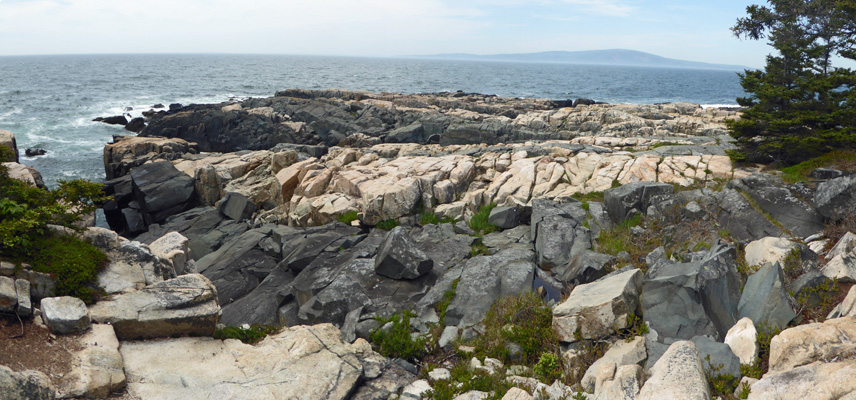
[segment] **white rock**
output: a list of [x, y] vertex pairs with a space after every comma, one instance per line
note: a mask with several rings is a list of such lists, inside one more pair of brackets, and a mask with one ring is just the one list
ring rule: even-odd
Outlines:
[[845, 283], [849, 283], [856, 282], [856, 254], [851, 253], [849, 254], [840, 254], [830, 259], [820, 272], [825, 276], [831, 279], [836, 279], [840, 282]]
[[78, 339], [82, 349], [73, 353], [70, 367], [71, 371], [62, 377], [57, 384], [57, 390], [61, 398], [73, 397], [106, 398], [113, 392], [124, 388], [126, 383], [123, 360], [119, 350], [119, 342], [111, 325], [94, 324], [92, 328]]
[[151, 243], [149, 247], [153, 254], [170, 261], [174, 268], [177, 275], [181, 275], [186, 273], [186, 267], [188, 259], [189, 247], [189, 240], [184, 236], [177, 232], [172, 231], [168, 233]]
[[403, 399], [412, 399], [416, 400], [421, 399], [423, 394], [433, 389], [428, 382], [429, 381], [423, 379], [415, 381], [405, 387], [402, 391], [400, 398]]
[[574, 289], [568, 299], [553, 309], [553, 327], [556, 331], [560, 340], [566, 342], [573, 342], [577, 340], [574, 333], [579, 332], [582, 339], [591, 339], [609, 336], [616, 330], [625, 328], [627, 324], [627, 316], [638, 312], [640, 305], [639, 296], [643, 273], [638, 269], [633, 269], [595, 282], [578, 286]]
[[825, 256], [826, 260], [830, 260], [835, 257], [839, 255], [843, 255], [852, 253], [856, 247], [856, 235], [852, 232], [847, 232], [829, 251]]
[[642, 367], [637, 364], [620, 366], [615, 370], [613, 379], [602, 382], [599, 389], [596, 393], [595, 400], [611, 400], [615, 399], [634, 400], [638, 397], [642, 380]]
[[751, 364], [758, 358], [759, 347], [757, 341], [757, 331], [752, 321], [748, 317], [744, 317], [735, 324], [727, 333], [724, 342], [730, 347], [732, 351], [740, 360], [740, 364]]
[[672, 344], [669, 348], [650, 370], [650, 377], [641, 388], [638, 399], [643, 400], [678, 399], [687, 400], [710, 400], [710, 394], [702, 361], [694, 344], [689, 341], [679, 341]]
[[449, 370], [444, 368], [436, 368], [428, 373], [429, 379], [432, 381], [447, 380], [451, 379], [451, 374]]
[[848, 316], [856, 316], [856, 284], [850, 288], [844, 300], [831, 311], [827, 318], [830, 319]]
[[439, 340], [438, 341], [438, 345], [440, 348], [444, 348], [452, 344], [458, 338], [459, 332], [459, 328], [456, 326], [447, 326], [443, 331]]
[[766, 237], [752, 242], [747, 245], [745, 249], [745, 258], [748, 265], [753, 265], [762, 266], [768, 263], [773, 263], [782, 261], [790, 252], [796, 244], [793, 242], [784, 238], [770, 237]]
[[596, 382], [596, 374], [599, 369], [601, 364], [611, 363], [615, 364], [613, 370], [617, 367], [636, 364], [641, 365], [647, 358], [647, 351], [644, 337], [635, 337], [632, 341], [628, 342], [621, 340], [613, 344], [602, 357], [593, 363], [588, 369], [580, 382], [584, 390], [591, 393], [595, 392]]
[[769, 371], [774, 372], [786, 371], [821, 360], [833, 360], [841, 356], [856, 354], [856, 317], [843, 317], [825, 321], [824, 323], [816, 323], [803, 325], [787, 329], [772, 338], [770, 346]]
[[533, 396], [524, 390], [516, 387], [512, 387], [502, 398], [502, 400], [534, 400]]
[[455, 397], [454, 396], [454, 400], [480, 400], [485, 399], [489, 397], [489, 393], [475, 390], [471, 390]]
[[[856, 363], [852, 359], [847, 361], [826, 363], [819, 362], [781, 372], [770, 372], [764, 375], [762, 379], [752, 385], [748, 399], [753, 400], [823, 400], [852, 399], [852, 393], [856, 391]], [[842, 397], [846, 394], [851, 394], [850, 396]]]

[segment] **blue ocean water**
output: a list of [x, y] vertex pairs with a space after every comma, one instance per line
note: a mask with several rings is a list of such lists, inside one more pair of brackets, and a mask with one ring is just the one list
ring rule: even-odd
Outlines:
[[92, 118], [121, 114], [128, 106], [135, 117], [155, 104], [220, 102], [233, 98], [272, 96], [276, 91], [291, 88], [322, 89], [331, 88], [412, 93], [461, 90], [503, 96], [560, 99], [589, 98], [604, 102], [644, 104], [681, 101], [712, 105], [734, 105], [736, 97], [743, 95], [737, 75], [727, 71], [534, 63], [264, 55], [69, 55], [65, 56], [38, 56], [0, 57], [0, 128], [15, 133], [21, 153], [27, 147], [39, 147], [48, 150], [46, 157], [22, 157], [22, 162], [39, 170], [49, 186], [54, 186], [57, 180], [83, 178], [95, 181], [103, 180], [103, 145], [111, 140], [113, 134], [131, 134], [120, 127], [93, 122]]

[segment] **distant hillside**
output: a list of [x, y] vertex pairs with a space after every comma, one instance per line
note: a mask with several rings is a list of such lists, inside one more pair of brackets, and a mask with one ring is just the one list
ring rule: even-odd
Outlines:
[[666, 58], [652, 54], [638, 51], [622, 49], [611, 49], [609, 50], [574, 51], [553, 51], [533, 53], [482, 55], [460, 53], [413, 56], [409, 57], [424, 58], [465, 60], [478, 60], [501, 61], [560, 63], [606, 65], [658, 67], [685, 68], [700, 69], [743, 70], [749, 68], [744, 66], [706, 63]]

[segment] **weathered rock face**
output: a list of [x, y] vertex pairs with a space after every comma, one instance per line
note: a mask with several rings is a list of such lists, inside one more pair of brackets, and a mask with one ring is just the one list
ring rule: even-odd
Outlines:
[[647, 358], [647, 352], [645, 344], [645, 339], [642, 337], [635, 337], [631, 342], [620, 341], [616, 342], [604, 355], [589, 367], [582, 379], [580, 383], [584, 390], [590, 393], [596, 393], [595, 389], [598, 371], [608, 363], [612, 363], [617, 367], [628, 365], [640, 365], [644, 363]]
[[53, 400], [55, 397], [55, 391], [50, 380], [45, 374], [35, 371], [13, 372], [10, 368], [0, 365], [0, 391], [3, 395], [3, 399], [12, 400]]
[[614, 330], [626, 328], [628, 315], [639, 315], [641, 306], [639, 299], [643, 275], [639, 269], [634, 269], [606, 277], [593, 283], [577, 286], [566, 301], [557, 306], [553, 310], [553, 326], [557, 333], [560, 341], [573, 342], [579, 339], [594, 339], [609, 336]]
[[844, 317], [829, 320], [822, 323], [807, 324], [784, 330], [780, 334], [773, 337], [770, 346], [770, 372], [776, 372], [786, 371], [818, 361], [837, 360], [852, 358], [856, 355], [856, 317]]
[[560, 203], [544, 199], [534, 199], [532, 206], [531, 236], [535, 243], [535, 247], [538, 257], [538, 263], [541, 268], [547, 270], [553, 270], [555, 274], [562, 276], [572, 260], [579, 254], [591, 248], [591, 234], [589, 229], [581, 225], [587, 219], [587, 212], [583, 210], [579, 202]]
[[638, 400], [677, 399], [687, 399], [710, 400], [710, 394], [701, 359], [695, 345], [691, 342], [685, 341], [681, 341], [673, 343], [650, 371], [650, 377], [641, 388]]
[[0, 146], [6, 147], [12, 151], [12, 160], [0, 160], [4, 162], [8, 161], [19, 162], [19, 155], [16, 141], [15, 137], [13, 133], [5, 130], [0, 129]]
[[781, 178], [775, 175], [758, 173], [729, 182], [728, 187], [735, 189], [747, 194], [761, 210], [765, 212], [798, 237], [807, 237], [823, 230], [823, 222], [820, 215], [807, 203], [785, 186]]
[[756, 210], [737, 190], [731, 189], [727, 189], [717, 194], [719, 211], [716, 216], [718, 223], [732, 235], [737, 240], [744, 243], [770, 236], [774, 237], [778, 237], [782, 235], [781, 229], [772, 224], [765, 216]]
[[12, 162], [3, 162], [2, 165], [7, 168], [9, 177], [24, 182], [33, 187], [46, 188], [41, 175], [38, 171], [31, 167]]
[[219, 319], [221, 310], [217, 302], [217, 291], [212, 282], [200, 274], [189, 274], [147, 286], [140, 290], [114, 296], [112, 299], [100, 301], [91, 308], [92, 319], [97, 323], [107, 323], [114, 326], [117, 338], [125, 340], [164, 337], [171, 337], [177, 335], [213, 335], [215, 327]]
[[15, 279], [0, 276], [0, 312], [11, 313], [16, 310], [18, 299], [17, 290], [15, 286]]
[[175, 168], [170, 162], [164, 161], [141, 165], [130, 172], [136, 200], [140, 203], [140, 210], [147, 225], [156, 222], [163, 222], [167, 217], [188, 209], [193, 205], [193, 198], [194, 190], [193, 179]]
[[604, 203], [609, 214], [613, 221], [619, 224], [623, 222], [635, 212], [639, 215], [644, 215], [651, 204], [651, 198], [660, 195], [666, 195], [674, 193], [674, 187], [668, 184], [649, 182], [636, 182], [609, 189], [604, 192]]
[[131, 169], [150, 161], [159, 160], [174, 160], [186, 153], [197, 153], [196, 145], [181, 139], [132, 137], [126, 136], [114, 136], [114, 141], [104, 146], [104, 161], [107, 180], [114, 179], [128, 174]]
[[356, 352], [360, 347], [343, 343], [339, 336], [339, 331], [329, 324], [293, 327], [268, 337], [254, 347], [235, 340], [220, 341], [208, 338], [187, 338], [145, 342], [125, 342], [121, 349], [128, 378], [128, 392], [139, 399], [162, 399], [185, 400], [215, 398], [222, 399], [347, 399], [366, 372], [362, 360], [367, 357]]

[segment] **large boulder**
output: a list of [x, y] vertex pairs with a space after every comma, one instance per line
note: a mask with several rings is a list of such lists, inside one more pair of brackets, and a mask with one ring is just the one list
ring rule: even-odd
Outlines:
[[43, 373], [31, 370], [20, 372], [15, 372], [6, 366], [0, 365], [0, 393], [4, 400], [51, 400], [55, 399], [56, 393], [51, 382], [50, 378]]
[[99, 301], [90, 309], [93, 322], [113, 324], [118, 338], [124, 340], [179, 336], [186, 335], [213, 335], [222, 310], [217, 302], [217, 291], [212, 282], [200, 274], [189, 274], [148, 286], [140, 290], [116, 295], [111, 299]]
[[770, 355], [769, 364], [771, 372], [782, 372], [819, 361], [850, 359], [856, 357], [856, 317], [845, 317], [828, 320], [822, 323], [807, 324], [787, 329], [772, 338], [770, 345]]
[[680, 341], [672, 344], [650, 371], [650, 377], [641, 388], [638, 399], [643, 400], [675, 399], [696, 400], [710, 400], [710, 394], [706, 377], [701, 358], [698, 351], [693, 343], [688, 341]]
[[18, 301], [18, 297], [14, 279], [7, 277], [0, 276], [0, 312], [11, 313], [15, 312]]
[[565, 272], [560, 278], [563, 282], [581, 284], [593, 282], [607, 274], [607, 270], [606, 266], [616, 259], [612, 256], [591, 251], [585, 251], [576, 255]]
[[740, 280], [736, 270], [735, 250], [723, 244], [717, 244], [700, 260], [694, 262], [670, 264], [664, 263], [650, 269], [642, 290], [643, 315], [650, 329], [657, 333], [657, 340], [661, 343], [666, 343], [666, 338], [689, 340], [696, 336], [723, 337], [737, 320], [737, 307], [740, 294]]
[[746, 245], [745, 250], [745, 258], [748, 265], [762, 266], [768, 263], [782, 262], [797, 244], [785, 238], [771, 237], [766, 237], [761, 239], [753, 241]]
[[728, 332], [724, 339], [724, 343], [730, 347], [732, 351], [739, 359], [741, 364], [752, 364], [757, 359], [759, 352], [759, 346], [757, 342], [757, 331], [751, 319], [744, 317], [735, 324]]
[[51, 331], [57, 334], [75, 334], [83, 332], [91, 326], [90, 312], [87, 308], [83, 301], [77, 298], [68, 296], [41, 299], [42, 318]]
[[641, 307], [639, 297], [643, 276], [641, 270], [633, 269], [607, 276], [595, 282], [578, 286], [573, 290], [567, 300], [553, 308], [553, 327], [556, 331], [560, 340], [564, 342], [574, 342], [581, 339], [596, 339], [611, 335], [615, 330], [622, 329], [627, 327], [629, 315], [639, 315]]
[[536, 199], [532, 201], [531, 237], [534, 242], [538, 260], [538, 264], [541, 268], [561, 275], [575, 256], [583, 251], [591, 248], [591, 231], [582, 225], [588, 215], [579, 202], [559, 203], [544, 199]]
[[756, 324], [765, 324], [766, 326], [782, 328], [786, 327], [788, 323], [796, 317], [788, 297], [785, 286], [783, 273], [779, 263], [765, 265], [747, 279], [738, 307], [738, 314], [740, 318], [748, 317]]
[[591, 365], [586, 371], [580, 383], [583, 389], [590, 393], [594, 393], [597, 379], [597, 374], [601, 367], [609, 363], [614, 363], [617, 368], [626, 365], [642, 365], [647, 358], [647, 352], [644, 337], [636, 337], [629, 341], [619, 341], [613, 344], [605, 354]]
[[189, 239], [177, 232], [173, 231], [161, 237], [150, 244], [149, 247], [152, 253], [156, 256], [170, 261], [174, 270], [176, 275], [182, 275], [186, 273], [196, 271], [188, 271], [189, 263], [191, 261], [188, 256], [189, 250]]
[[168, 217], [191, 208], [194, 201], [194, 179], [180, 171], [168, 161], [159, 161], [135, 167], [130, 174], [132, 181], [134, 194], [141, 207], [146, 224], [164, 221]]
[[378, 249], [378, 253], [375, 260], [375, 271], [379, 274], [394, 279], [415, 279], [429, 272], [433, 266], [433, 261], [425, 253], [418, 249], [406, 230], [403, 227], [399, 226], [391, 230], [386, 236]]
[[674, 187], [670, 184], [651, 182], [634, 182], [604, 191], [604, 203], [609, 214], [612, 220], [619, 224], [623, 222], [635, 213], [639, 215], [644, 215], [651, 204], [651, 198], [660, 195], [666, 195], [674, 193]]
[[251, 218], [257, 207], [251, 200], [242, 194], [235, 192], [228, 192], [220, 201], [218, 205], [218, 211], [229, 218], [235, 220], [245, 220]]
[[254, 347], [235, 340], [220, 341], [209, 338], [185, 338], [156, 341], [124, 342], [121, 349], [128, 381], [128, 393], [142, 400], [157, 399], [167, 400], [224, 399], [346, 399], [354, 392], [363, 375], [368, 373], [368, 368], [364, 368], [359, 345], [350, 345], [341, 341], [339, 330], [329, 324], [311, 326], [295, 326], [270, 336]]
[[834, 220], [840, 219], [853, 212], [856, 207], [856, 174], [852, 174], [823, 182], [818, 185], [814, 198], [814, 203], [819, 213], [825, 217]]

